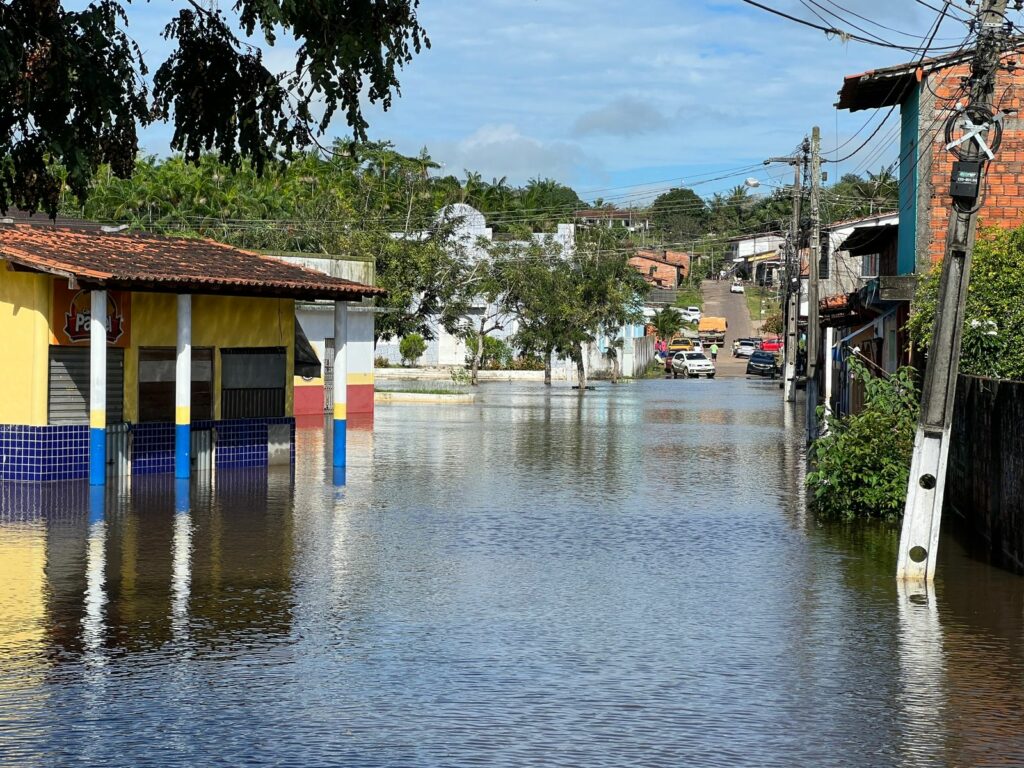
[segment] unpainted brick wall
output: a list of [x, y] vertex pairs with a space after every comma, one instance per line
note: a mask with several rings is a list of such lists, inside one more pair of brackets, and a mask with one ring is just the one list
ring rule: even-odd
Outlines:
[[[918, 221], [925, 226], [924, 237], [918, 236], [917, 271], [925, 271], [929, 265], [941, 261], [944, 253], [950, 201], [949, 188], [954, 157], [945, 148], [944, 125], [950, 109], [958, 103], [965, 103], [963, 79], [969, 75], [969, 65], [960, 65], [927, 75], [922, 87], [922, 103], [931, 102], [933, 109], [921, 111], [919, 133], [923, 147], [927, 140], [928, 150], [921, 153], [918, 174], [927, 201], [924, 220]], [[1015, 114], [1004, 117], [1003, 141], [995, 160], [988, 165], [984, 205], [979, 215], [979, 227], [1016, 227], [1024, 224], [1024, 119]], [[1024, 70], [1018, 69], [1011, 73], [1001, 69], [998, 75], [994, 103], [998, 109], [1020, 110], [1024, 93]]]

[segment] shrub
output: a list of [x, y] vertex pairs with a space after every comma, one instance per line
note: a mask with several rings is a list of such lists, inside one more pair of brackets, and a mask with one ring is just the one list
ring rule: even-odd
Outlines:
[[[1008, 379], [1024, 379], [1024, 228], [1013, 230], [991, 229], [979, 234], [972, 259], [971, 279], [968, 290], [961, 348], [960, 372], [967, 374]], [[941, 270], [937, 264], [922, 280], [919, 285], [909, 326], [916, 345], [923, 350], [931, 344]]]
[[783, 331], [783, 319], [781, 313], [774, 313], [766, 317], [762, 324], [761, 329], [762, 333], [781, 335]]
[[858, 358], [850, 358], [852, 376], [863, 383], [865, 394], [863, 410], [857, 414], [828, 420], [829, 433], [815, 441], [811, 449], [813, 470], [807, 475], [806, 482], [813, 495], [810, 506], [822, 516], [845, 518], [866, 517], [897, 518], [901, 516], [905, 505], [910, 463], [919, 412], [919, 396], [913, 368], [905, 367], [888, 377], [876, 377]]
[[387, 357], [380, 355], [375, 356], [374, 363], [374, 368], [387, 368], [391, 365], [390, 361]]
[[[513, 355], [513, 350], [505, 341], [491, 336], [484, 336], [484, 346], [480, 369], [509, 369]], [[476, 342], [476, 336], [471, 336], [467, 341], [467, 347], [466, 366], [472, 366]]]
[[399, 346], [399, 352], [404, 363], [408, 365], [415, 365], [416, 363], [426, 350], [426, 343], [423, 337], [417, 333], [412, 333], [401, 339]]
[[535, 355], [523, 355], [512, 360], [510, 367], [511, 370], [532, 371], [544, 370], [545, 366], [545, 362], [542, 357]]

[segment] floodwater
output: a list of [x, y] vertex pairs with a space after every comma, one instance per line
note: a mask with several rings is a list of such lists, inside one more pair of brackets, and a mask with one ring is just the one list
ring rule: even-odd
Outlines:
[[966, 766], [1024, 765], [1024, 580], [972, 559], [950, 535], [943, 542], [935, 593], [898, 591], [893, 575], [897, 534], [890, 526], [819, 526], [803, 512], [798, 419], [781, 408], [778, 390], [769, 382], [660, 380], [601, 387], [581, 400], [567, 389], [487, 384], [476, 405], [379, 407], [374, 432], [351, 430], [348, 486], [332, 488], [320, 430], [300, 430], [295, 472], [223, 473], [175, 501], [174, 481], [152, 478], [108, 497], [105, 519], [90, 521], [88, 491], [80, 486], [3, 487], [0, 528], [0, 766], [332, 765], [359, 766]]

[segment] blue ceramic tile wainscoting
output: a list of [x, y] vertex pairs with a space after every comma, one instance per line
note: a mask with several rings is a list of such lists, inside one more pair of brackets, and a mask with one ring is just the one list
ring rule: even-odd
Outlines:
[[[82, 479], [88, 476], [89, 429], [87, 425], [49, 426], [0, 425], [0, 481], [20, 481], [35, 482]], [[282, 424], [290, 426], [291, 456], [294, 462], [295, 422], [291, 417], [193, 422], [193, 431], [215, 429], [214, 465], [218, 468], [246, 468], [266, 466], [268, 462], [268, 426]], [[174, 425], [170, 423], [144, 423], [130, 426], [132, 437], [131, 457], [132, 475], [172, 473], [174, 469]]]

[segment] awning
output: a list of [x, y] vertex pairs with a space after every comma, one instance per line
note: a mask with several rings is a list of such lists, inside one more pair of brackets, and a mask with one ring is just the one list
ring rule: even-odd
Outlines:
[[296, 316], [294, 324], [295, 347], [294, 352], [294, 375], [306, 378], [319, 378], [321, 374], [321, 363], [315, 350], [310, 343], [297, 317]]
[[857, 228], [838, 246], [837, 250], [847, 251], [853, 256], [860, 256], [879, 253], [883, 250], [885, 245], [898, 235], [898, 225], [879, 225], [877, 226], [866, 226]]
[[886, 319], [897, 311], [895, 307], [878, 316], [868, 323], [835, 342], [834, 346], [838, 347], [849, 342], [850, 340], [864, 332], [873, 326], [877, 337], [882, 335], [884, 327], [880, 325]]

